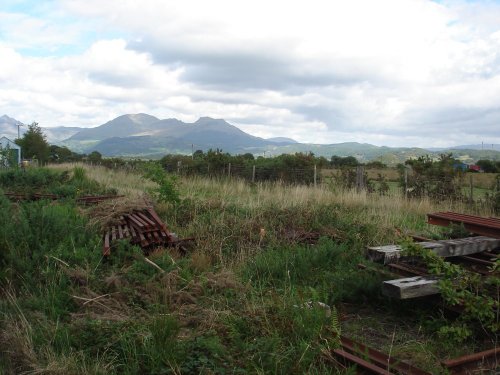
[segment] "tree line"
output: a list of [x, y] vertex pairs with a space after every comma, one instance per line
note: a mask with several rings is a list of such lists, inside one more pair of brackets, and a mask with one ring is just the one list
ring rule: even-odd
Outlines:
[[42, 129], [37, 122], [34, 122], [28, 126], [28, 130], [24, 133], [22, 137], [15, 140], [15, 143], [21, 146], [23, 158], [31, 160], [37, 160], [42, 163], [53, 162], [76, 162], [86, 160], [97, 162], [102, 161], [102, 156], [99, 152], [94, 151], [87, 155], [74, 152], [64, 146], [50, 145], [47, 140], [45, 135]]

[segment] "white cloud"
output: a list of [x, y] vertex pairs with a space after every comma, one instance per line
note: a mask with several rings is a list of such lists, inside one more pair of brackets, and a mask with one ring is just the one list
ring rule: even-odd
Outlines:
[[[51, 125], [97, 125], [124, 113], [140, 112], [192, 121], [201, 116], [225, 118], [253, 134], [265, 136], [291, 136], [303, 141], [327, 143], [357, 141], [377, 144], [426, 146], [485, 140], [490, 143], [500, 143], [500, 22], [500, 6], [490, 1], [437, 3], [425, 0], [335, 1], [266, 1], [238, 2], [227, 0], [202, 1], [128, 0], [63, 0], [40, 16], [0, 11], [4, 37], [0, 37], [0, 103], [6, 113], [23, 121], [31, 121], [26, 116]], [[90, 34], [94, 41], [70, 54], [61, 54], [61, 45], [81, 44]], [[22, 49], [45, 45], [48, 53], [38, 57], [28, 56]], [[66, 16], [77, 20], [73, 26], [58, 22]], [[97, 31], [89, 34], [90, 24]]]

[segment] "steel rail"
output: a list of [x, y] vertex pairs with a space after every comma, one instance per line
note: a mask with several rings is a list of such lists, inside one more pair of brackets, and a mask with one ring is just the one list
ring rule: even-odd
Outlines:
[[473, 233], [491, 237], [500, 238], [500, 219], [491, 217], [487, 218], [477, 216], [461, 214], [452, 212], [436, 212], [438, 213], [427, 214], [429, 224], [443, 226], [448, 226], [452, 224], [463, 224], [465, 229]]

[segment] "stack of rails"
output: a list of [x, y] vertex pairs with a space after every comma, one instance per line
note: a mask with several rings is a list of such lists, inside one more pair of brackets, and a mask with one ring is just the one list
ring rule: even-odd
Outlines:
[[77, 198], [75, 202], [86, 205], [95, 204], [99, 203], [103, 201], [108, 200], [124, 197], [124, 195], [103, 195], [99, 196], [82, 196]]
[[140, 246], [143, 250], [147, 250], [153, 247], [160, 246], [167, 246], [176, 243], [175, 236], [171, 233], [155, 211], [151, 208], [140, 210], [135, 210], [131, 213], [121, 216], [118, 223], [109, 227], [104, 234], [103, 255], [107, 256], [110, 255], [112, 243], [117, 240], [125, 239], [129, 240], [132, 244]]
[[[48, 200], [55, 200], [63, 198], [54, 194], [38, 193], [29, 194], [15, 193], [8, 192], [3, 194], [12, 201], [33, 201], [45, 199]], [[93, 204], [97, 204], [106, 200], [124, 197], [123, 195], [101, 195], [99, 196], [84, 196], [76, 198], [76, 202], [80, 204], [88, 205]]]

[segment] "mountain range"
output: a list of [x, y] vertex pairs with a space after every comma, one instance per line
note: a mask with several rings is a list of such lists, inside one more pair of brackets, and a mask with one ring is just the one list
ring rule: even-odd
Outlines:
[[[220, 149], [233, 154], [249, 153], [267, 156], [299, 152], [312, 152], [316, 155], [329, 158], [333, 155], [344, 156], [354, 156], [362, 162], [378, 160], [388, 164], [396, 164], [412, 158], [428, 154], [433, 155], [451, 152], [463, 161], [472, 162], [482, 158], [500, 160], [500, 145], [490, 145], [490, 149], [482, 145], [466, 145], [445, 149], [433, 149], [378, 146], [353, 142], [333, 144], [303, 144], [289, 138], [281, 137], [266, 139], [250, 135], [222, 119], [215, 119], [208, 117], [202, 117], [193, 123], [186, 123], [174, 118], [162, 120], [147, 114], [140, 113], [120, 116], [100, 126], [89, 128], [59, 126], [42, 128], [49, 142], [55, 144], [66, 146], [75, 152], [88, 153], [96, 150], [105, 156], [117, 156], [157, 158], [169, 153], [189, 154], [194, 150]], [[4, 114], [0, 119], [0, 135], [13, 139], [17, 138], [18, 126], [20, 122]], [[27, 127], [21, 126], [21, 135]]]

